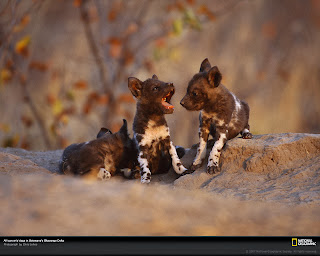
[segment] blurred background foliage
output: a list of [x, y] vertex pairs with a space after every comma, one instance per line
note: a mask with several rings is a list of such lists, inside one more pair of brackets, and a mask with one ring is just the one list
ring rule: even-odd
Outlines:
[[176, 93], [172, 100], [176, 111], [167, 117], [174, 144], [189, 147], [198, 141], [198, 112], [186, 112], [179, 103], [185, 92], [189, 80], [198, 71], [202, 60], [208, 57], [212, 65], [217, 65], [223, 75], [223, 84], [240, 97], [248, 102], [251, 108], [250, 126], [253, 134], [289, 132], [320, 133], [320, 0], [258, 0], [252, 1], [236, 0], [128, 0], [71, 0], [67, 1], [39, 0], [2, 0], [0, 7], [0, 147], [18, 147], [34, 150], [47, 150], [63, 148], [72, 143], [93, 139], [98, 131], [103, 126], [115, 131], [121, 126], [123, 117], [129, 121], [130, 131], [135, 111], [135, 101], [127, 88], [127, 78], [132, 75], [143, 81], [155, 74], [162, 80], [175, 83]]

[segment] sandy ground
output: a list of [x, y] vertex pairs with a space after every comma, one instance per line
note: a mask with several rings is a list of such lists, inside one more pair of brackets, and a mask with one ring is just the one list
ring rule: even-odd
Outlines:
[[[320, 135], [310, 134], [294, 134], [275, 134], [254, 136], [253, 140], [245, 140], [238, 138], [229, 141], [222, 152], [221, 161], [221, 173], [212, 176], [205, 173], [205, 165], [194, 173], [180, 177], [171, 171], [163, 175], [153, 175], [150, 185], [143, 185], [137, 180], [127, 180], [119, 176], [113, 178], [107, 182], [91, 182], [58, 174], [58, 161], [63, 151], [33, 152], [10, 148], [0, 149], [0, 235], [215, 235], [284, 235], [293, 236], [320, 235]], [[194, 145], [181, 160], [187, 166], [192, 162], [196, 149]]]

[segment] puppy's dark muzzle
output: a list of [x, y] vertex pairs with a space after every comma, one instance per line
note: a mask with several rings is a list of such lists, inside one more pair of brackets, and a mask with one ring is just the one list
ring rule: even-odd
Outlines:
[[185, 107], [185, 103], [183, 98], [180, 102], [180, 104], [184, 107]]

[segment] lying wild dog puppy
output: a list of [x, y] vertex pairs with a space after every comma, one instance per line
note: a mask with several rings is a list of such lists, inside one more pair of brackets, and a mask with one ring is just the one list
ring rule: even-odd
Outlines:
[[174, 107], [169, 103], [175, 91], [174, 87], [172, 83], [166, 83], [159, 80], [155, 74], [152, 78], [143, 82], [136, 78], [132, 77], [128, 77], [128, 86], [133, 96], [137, 98], [137, 103], [136, 112], [133, 125], [134, 139], [138, 149], [138, 160], [140, 167], [141, 183], [149, 183], [151, 179], [151, 174], [167, 172], [170, 168], [172, 163], [174, 169], [177, 174], [182, 174], [186, 169], [181, 163], [175, 147], [170, 139], [169, 128], [165, 119], [164, 115], [173, 113]]
[[[125, 119], [123, 119], [123, 125], [117, 133], [113, 134], [109, 129], [101, 128], [96, 139], [85, 143], [73, 144], [67, 147], [63, 152], [59, 167], [60, 171], [66, 174], [83, 175], [96, 178], [103, 180], [107, 180], [121, 169], [128, 168], [132, 169], [137, 165], [136, 160], [136, 156], [137, 154], [133, 140], [129, 138], [127, 127], [127, 123]], [[127, 171], [124, 175], [128, 177], [134, 175], [134, 171], [132, 173]]]
[[222, 149], [226, 141], [235, 137], [240, 133], [244, 139], [251, 139], [252, 135], [249, 131], [249, 107], [247, 103], [239, 99], [224, 86], [220, 84], [222, 76], [216, 65], [212, 68], [207, 58], [201, 63], [200, 72], [194, 75], [188, 85], [187, 92], [181, 101], [180, 104], [188, 110], [195, 111], [201, 110], [199, 117], [200, 122], [199, 133], [200, 141], [196, 156], [189, 170], [192, 172], [201, 166], [202, 162], [206, 155], [206, 146], [209, 133], [214, 137], [215, 141], [208, 160], [207, 172], [211, 174], [219, 171], [219, 160]]

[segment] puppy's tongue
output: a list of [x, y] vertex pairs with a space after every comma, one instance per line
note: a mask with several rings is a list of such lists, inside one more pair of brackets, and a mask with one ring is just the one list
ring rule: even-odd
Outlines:
[[174, 106], [166, 102], [167, 101], [162, 101], [162, 105], [167, 109], [174, 109]]

